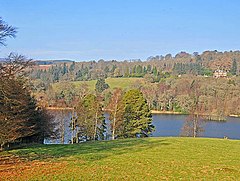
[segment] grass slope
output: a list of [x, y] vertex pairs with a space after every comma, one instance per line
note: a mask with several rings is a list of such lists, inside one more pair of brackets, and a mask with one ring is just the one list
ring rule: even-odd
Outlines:
[[[119, 87], [117, 88], [127, 89], [131, 87], [133, 85], [138, 81], [143, 81], [143, 78], [108, 78], [104, 81], [109, 84], [111, 90], [112, 89]], [[77, 81], [71, 82], [77, 87], [82, 85], [80, 84], [86, 83], [89, 87], [90, 90], [94, 91], [95, 89], [95, 85], [97, 81], [98, 80], [93, 80], [89, 81]], [[61, 83], [56, 83], [52, 86], [55, 88], [61, 86]]]
[[0, 180], [29, 180], [177, 180], [181, 179], [186, 180], [236, 180], [240, 178], [240, 159], [239, 155], [240, 147], [240, 141], [232, 140], [227, 140], [200, 138], [148, 138], [144, 139], [132, 139], [86, 143], [73, 145], [41, 145], [0, 153]]

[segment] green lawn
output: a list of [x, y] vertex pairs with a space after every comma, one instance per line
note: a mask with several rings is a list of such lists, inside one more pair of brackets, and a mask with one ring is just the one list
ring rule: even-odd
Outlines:
[[[145, 79], [141, 78], [108, 78], [104, 80], [108, 83], [110, 87], [111, 91], [112, 90], [115, 88], [129, 89], [130, 88], [134, 85], [139, 85]], [[92, 80], [90, 81], [75, 81], [69, 82], [76, 86], [76, 88], [80, 87], [83, 83], [86, 83], [88, 86], [91, 92], [95, 90], [95, 85], [97, 81], [98, 80]], [[66, 87], [67, 86], [63, 84], [65, 83], [59, 82], [53, 84], [53, 88], [55, 91], [65, 89]]]
[[[30, 180], [181, 180], [238, 180], [240, 177], [240, 159], [239, 155], [240, 149], [240, 141], [232, 140], [197, 138], [147, 138], [143, 139], [132, 139], [109, 141], [96, 142], [70, 145], [42, 145], [0, 153], [0, 161], [6, 158], [10, 158], [4, 164], [0, 162], [0, 178], [3, 180]], [[16, 161], [11, 163], [11, 159]]]
[[[143, 81], [143, 78], [107, 78], [106, 81], [106, 83], [108, 83], [110, 87], [110, 89], [113, 89], [119, 87], [117, 88], [127, 89], [129, 88], [137, 82], [140, 81], [140, 82]], [[98, 80], [92, 80], [90, 81], [78, 81], [72, 82], [74, 85], [79, 86], [83, 83], [86, 83], [89, 87], [90, 90], [95, 90], [95, 85], [97, 81]]]
[[118, 88], [127, 89], [131, 87], [131, 86], [135, 84], [143, 81], [145, 79], [141, 78], [107, 78], [106, 81], [106, 83], [108, 83], [111, 89], [118, 87]]

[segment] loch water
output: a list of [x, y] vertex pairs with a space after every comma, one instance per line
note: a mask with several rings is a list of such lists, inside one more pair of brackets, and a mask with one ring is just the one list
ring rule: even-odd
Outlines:
[[[149, 136], [154, 137], [178, 137], [181, 135], [182, 129], [186, 120], [187, 116], [188, 115], [182, 115], [160, 114], [153, 114], [153, 124], [155, 127], [155, 131]], [[200, 136], [202, 137], [217, 138], [222, 138], [227, 137], [230, 139], [240, 139], [240, 118], [228, 117], [227, 117], [226, 121], [206, 121], [204, 122], [203, 127], [204, 132], [202, 132]], [[69, 140], [71, 140], [71, 130], [70, 128], [71, 114], [70, 112], [66, 112], [63, 114], [62, 112], [61, 115], [55, 112], [55, 117], [56, 121], [58, 124], [56, 125], [60, 125], [60, 123], [65, 126], [64, 127], [64, 142], [65, 144], [69, 143]], [[45, 140], [46, 145], [47, 144], [56, 143], [61, 143], [61, 139], [54, 139], [50, 140]], [[106, 139], [110, 139], [111, 135], [110, 131], [108, 128], [106, 135]], [[108, 114], [105, 114], [106, 122], [109, 123]], [[109, 127], [109, 124], [108, 125], [107, 127]]]
[[[203, 125], [203, 130], [205, 130], [201, 133], [201, 137], [222, 138], [227, 137], [230, 139], [240, 139], [240, 118], [231, 117], [227, 117], [226, 121], [205, 121]], [[153, 117], [153, 125], [155, 126], [155, 130], [152, 134], [153, 137], [161, 137], [170, 136], [176, 137], [180, 135], [185, 122], [187, 117], [187, 115], [174, 115], [154, 114]]]

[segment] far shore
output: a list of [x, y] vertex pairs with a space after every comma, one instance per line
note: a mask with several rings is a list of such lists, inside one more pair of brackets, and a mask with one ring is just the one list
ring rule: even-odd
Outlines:
[[180, 112], [168, 111], [161, 111], [155, 110], [151, 110], [151, 113], [154, 114], [171, 114], [180, 115], [184, 115], [184, 114]]
[[240, 115], [238, 115], [230, 114], [229, 116], [231, 117], [240, 118]]
[[[151, 110], [151, 113], [154, 114], [166, 114], [181, 115], [188, 115], [180, 112], [169, 111], [165, 111]], [[231, 117], [240, 118], [240, 115], [230, 114], [230, 115], [227, 116]], [[204, 115], [207, 116], [213, 116], [213, 117], [217, 115]]]
[[[171, 115], [169, 114], [176, 115], [188, 115], [180, 112], [168, 111], [167, 111], [151, 110], [151, 113], [154, 114], [167, 114]], [[68, 107], [63, 108], [65, 107], [48, 107], [45, 109], [50, 110], [74, 110], [74, 108]], [[230, 115], [227, 116], [231, 117], [240, 118], [240, 115], [230, 114]], [[213, 116], [213, 117], [217, 115], [211, 115], [209, 116]], [[204, 116], [208, 116], [210, 115], [206, 115]]]
[[46, 107], [47, 110], [74, 110], [74, 108], [70, 107]]

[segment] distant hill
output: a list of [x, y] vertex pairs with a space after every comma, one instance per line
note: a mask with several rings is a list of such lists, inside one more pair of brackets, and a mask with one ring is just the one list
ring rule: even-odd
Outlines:
[[[61, 63], [71, 63], [76, 61], [70, 60], [34, 60], [32, 61], [38, 65], [49, 65]], [[0, 58], [0, 62], [4, 61], [7, 59], [5, 58]]]
[[49, 65], [61, 63], [71, 63], [75, 61], [71, 60], [34, 60], [36, 61], [32, 61], [34, 62], [38, 65]]

